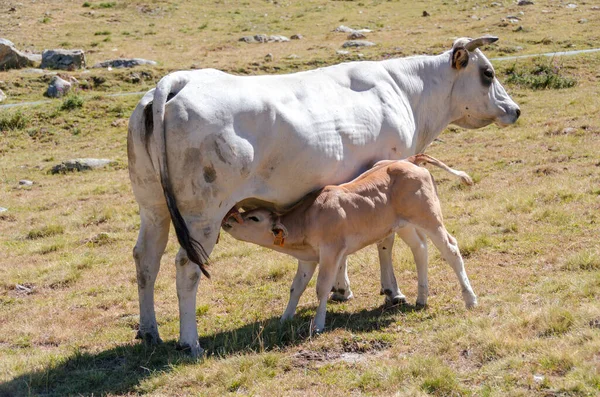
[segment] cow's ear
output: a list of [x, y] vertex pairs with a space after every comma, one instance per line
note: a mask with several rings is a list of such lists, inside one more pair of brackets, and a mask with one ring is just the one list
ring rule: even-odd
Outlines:
[[458, 46], [453, 49], [452, 58], [452, 68], [459, 70], [466, 67], [468, 65], [469, 57], [469, 53], [464, 46]]

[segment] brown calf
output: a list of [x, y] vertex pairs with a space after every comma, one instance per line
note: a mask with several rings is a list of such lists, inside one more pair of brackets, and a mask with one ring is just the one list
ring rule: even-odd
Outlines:
[[[315, 332], [324, 331], [327, 297], [333, 286], [337, 271], [346, 256], [396, 233], [405, 238], [407, 230], [422, 236], [428, 236], [454, 270], [458, 278], [466, 306], [470, 308], [478, 303], [470, 285], [456, 241], [445, 229], [434, 182], [429, 171], [414, 164], [431, 163], [450, 172], [453, 171], [437, 160], [425, 155], [417, 155], [404, 160], [379, 162], [374, 167], [352, 181], [338, 186], [331, 185], [307, 195], [300, 203], [286, 213], [280, 215], [265, 209], [257, 209], [242, 213], [243, 224], [232, 218], [226, 219], [223, 225], [224, 229], [237, 239], [254, 243], [294, 256], [299, 260], [299, 268], [291, 287], [290, 299], [282, 320], [293, 317], [299, 300], [314, 272], [318, 262], [321, 266], [316, 286], [319, 303], [314, 324]], [[423, 300], [421, 288], [422, 275], [419, 274], [419, 298]], [[469, 177], [461, 174], [461, 178]]]

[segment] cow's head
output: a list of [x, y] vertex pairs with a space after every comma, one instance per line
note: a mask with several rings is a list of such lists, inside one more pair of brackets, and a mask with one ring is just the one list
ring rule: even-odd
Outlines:
[[275, 241], [280, 241], [275, 245], [283, 245], [283, 240], [289, 234], [286, 228], [280, 221], [280, 216], [271, 211], [261, 208], [240, 213], [242, 219], [232, 216], [225, 220], [222, 225], [223, 229], [238, 240], [250, 242], [264, 246], [269, 246], [273, 245]]
[[464, 128], [480, 128], [495, 122], [498, 126], [505, 126], [515, 123], [520, 115], [520, 108], [510, 97], [496, 77], [493, 66], [478, 48], [483, 45], [495, 42], [499, 38], [487, 36], [476, 39], [460, 38], [454, 42], [451, 57], [452, 68], [456, 74], [452, 90], [453, 113], [454, 119], [452, 123]]

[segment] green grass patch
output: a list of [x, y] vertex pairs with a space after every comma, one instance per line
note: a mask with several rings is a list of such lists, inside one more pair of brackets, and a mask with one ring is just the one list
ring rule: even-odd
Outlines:
[[572, 255], [567, 258], [564, 266], [566, 270], [575, 271], [580, 270], [591, 271], [596, 270], [600, 270], [600, 255], [597, 250], [582, 250]]
[[37, 239], [44, 238], [56, 235], [63, 234], [64, 232], [64, 228], [62, 225], [58, 225], [47, 225], [40, 228], [33, 229], [29, 231], [26, 238], [32, 240]]

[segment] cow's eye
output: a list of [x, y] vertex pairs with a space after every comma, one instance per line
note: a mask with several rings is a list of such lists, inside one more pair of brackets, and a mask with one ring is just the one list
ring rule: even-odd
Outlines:
[[492, 69], [486, 69], [484, 72], [484, 76], [489, 79], [493, 79], [494, 77], [494, 73]]
[[254, 222], [258, 222], [260, 221], [258, 217], [254, 216], [250, 216], [248, 219]]

